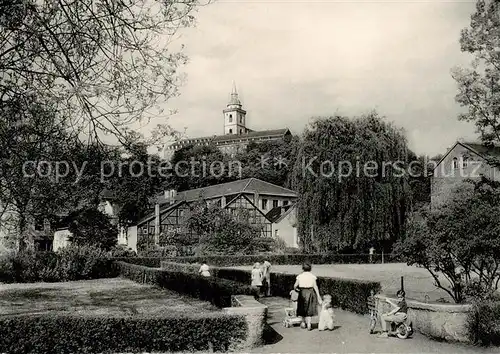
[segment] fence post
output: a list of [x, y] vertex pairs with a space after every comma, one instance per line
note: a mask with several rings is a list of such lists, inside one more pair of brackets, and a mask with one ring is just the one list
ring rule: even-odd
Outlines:
[[384, 251], [382, 248], [382, 264], [384, 264]]
[[401, 291], [404, 291], [404, 278], [405, 277], [401, 276]]

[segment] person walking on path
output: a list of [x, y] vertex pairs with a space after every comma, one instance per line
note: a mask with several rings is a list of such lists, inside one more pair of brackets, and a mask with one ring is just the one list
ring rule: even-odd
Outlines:
[[269, 261], [265, 260], [263, 264], [263, 274], [264, 282], [265, 296], [269, 297], [270, 295], [271, 297], [270, 286], [271, 288], [270, 281], [270, 274], [271, 264]]
[[303, 317], [302, 318], [301, 328], [306, 328], [306, 324], [308, 331], [312, 330], [311, 320], [313, 316], [318, 316], [318, 305], [322, 304], [321, 298], [317, 284], [317, 277], [311, 273], [312, 266], [307, 262], [302, 265], [303, 272], [297, 276], [294, 288], [299, 294], [297, 305], [297, 316]]
[[255, 290], [256, 294], [255, 296], [257, 300], [260, 296], [262, 284], [263, 276], [261, 268], [260, 263], [256, 262], [253, 267], [252, 271], [251, 272], [251, 287]]

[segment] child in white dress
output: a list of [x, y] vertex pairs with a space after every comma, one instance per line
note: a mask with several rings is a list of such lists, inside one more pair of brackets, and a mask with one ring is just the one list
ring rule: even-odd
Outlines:
[[326, 329], [333, 330], [334, 328], [334, 314], [331, 295], [324, 295], [323, 298], [322, 306], [321, 311], [319, 315], [319, 319], [318, 330], [322, 331]]

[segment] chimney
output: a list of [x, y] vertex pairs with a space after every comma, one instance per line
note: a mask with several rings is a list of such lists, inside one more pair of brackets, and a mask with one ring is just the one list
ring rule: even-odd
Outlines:
[[221, 208], [224, 208], [226, 205], [226, 197], [223, 195], [221, 198]]
[[160, 225], [160, 206], [157, 202], [155, 205], [155, 244], [158, 245], [159, 243]]
[[259, 203], [259, 193], [256, 189], [256, 191], [254, 191], [254, 200], [253, 202], [255, 206], [259, 209], [261, 209]]
[[175, 198], [176, 200], [177, 193], [175, 189], [171, 189], [173, 190], [170, 190], [170, 204], [174, 204], [175, 202]]

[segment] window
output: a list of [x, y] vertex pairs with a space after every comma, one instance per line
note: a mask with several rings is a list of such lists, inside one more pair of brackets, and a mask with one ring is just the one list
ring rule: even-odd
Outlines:
[[232, 129], [229, 129], [229, 134], [232, 134]]
[[240, 123], [243, 123], [243, 119], [241, 115], [240, 118]]
[[455, 157], [453, 159], [453, 169], [458, 169], [459, 167], [458, 159], [459, 158]]
[[279, 206], [279, 201], [277, 200], [273, 200], [273, 208], [275, 208]]
[[242, 128], [241, 130], [240, 128], [240, 134], [244, 133], [243, 132]]
[[267, 210], [267, 206], [268, 200], [266, 199], [262, 199], [262, 208], [263, 210]]
[[229, 117], [229, 121], [231, 124], [232, 120], [232, 114], [230, 114]]
[[288, 205], [289, 201], [288, 200], [284, 200], [283, 202], [283, 206], [284, 206]]
[[277, 229], [275, 229], [275, 235], [274, 235], [276, 238], [279, 237], [279, 230]]
[[463, 156], [462, 161], [462, 166], [463, 168], [467, 168], [468, 166], [468, 158], [467, 156]]

